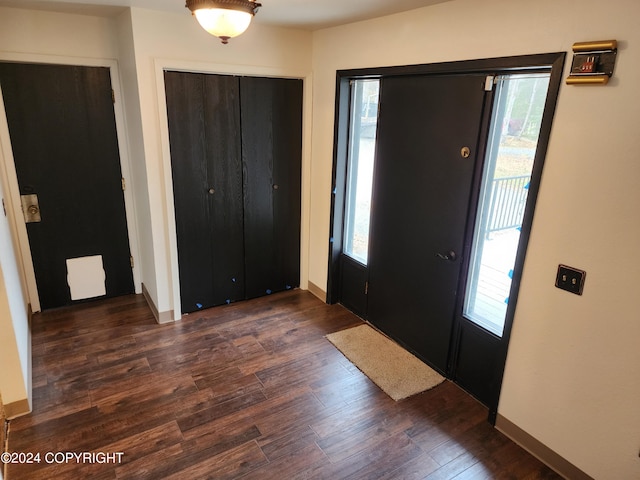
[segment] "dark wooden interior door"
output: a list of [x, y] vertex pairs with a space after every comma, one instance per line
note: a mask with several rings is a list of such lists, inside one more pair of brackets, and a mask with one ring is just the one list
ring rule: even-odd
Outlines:
[[301, 169], [302, 133], [302, 81], [295, 79], [240, 77], [242, 132], [242, 154], [244, 166], [244, 217], [245, 241], [246, 297], [251, 298], [299, 286], [300, 268]]
[[109, 68], [32, 64], [0, 63], [0, 79], [21, 195], [37, 194], [42, 221], [26, 224], [41, 307], [47, 309], [72, 303], [67, 277], [66, 260], [85, 256], [102, 255], [105, 278], [106, 297], [133, 293], [134, 289], [117, 137]]
[[[382, 79], [372, 214], [372, 229], [369, 263], [368, 318], [373, 324], [405, 346], [442, 373], [446, 373], [465, 234], [484, 103], [484, 75], [420, 75], [386, 78]], [[461, 154], [464, 147], [469, 149], [469, 156]]]
[[186, 312], [239, 300], [244, 298], [244, 252], [242, 171], [240, 156], [240, 135], [239, 85], [237, 77], [166, 71], [165, 82], [170, 141], [182, 311]]
[[165, 82], [171, 153], [182, 311], [186, 312], [267, 294], [299, 286], [302, 116], [302, 80], [241, 77], [166, 71]]

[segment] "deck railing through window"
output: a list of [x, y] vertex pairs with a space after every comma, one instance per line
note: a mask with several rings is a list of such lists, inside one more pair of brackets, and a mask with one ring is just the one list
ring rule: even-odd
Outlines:
[[526, 175], [523, 176], [517, 176], [497, 178], [493, 181], [490, 206], [490, 213], [487, 225], [486, 234], [487, 238], [493, 232], [521, 226], [522, 215], [526, 200], [529, 186], [530, 176]]

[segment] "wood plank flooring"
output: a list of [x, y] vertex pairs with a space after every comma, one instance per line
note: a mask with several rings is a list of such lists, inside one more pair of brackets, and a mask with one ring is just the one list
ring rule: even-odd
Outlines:
[[[451, 382], [397, 403], [385, 395], [324, 338], [326, 334], [361, 323], [360, 319], [340, 306], [328, 306], [305, 291], [297, 290], [193, 313], [177, 323], [157, 325], [141, 296], [127, 296], [36, 314], [33, 325], [33, 356], [34, 412], [10, 422], [9, 451], [41, 453], [40, 464], [9, 464], [5, 480], [32, 479], [201, 479], [473, 479], [498, 478], [531, 479], [560, 477], [486, 423], [487, 410]], [[91, 463], [47, 456], [47, 452], [80, 452], [122, 453], [121, 462]]]

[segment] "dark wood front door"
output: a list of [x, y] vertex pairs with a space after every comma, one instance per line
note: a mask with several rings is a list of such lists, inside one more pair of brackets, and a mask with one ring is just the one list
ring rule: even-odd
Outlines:
[[101, 255], [104, 272], [104, 283], [107, 297], [133, 293], [134, 289], [119, 153], [109, 68], [97, 67], [0, 63], [0, 79], [19, 186], [21, 195], [37, 195], [41, 221], [26, 224], [41, 308], [46, 309], [73, 303], [67, 276], [67, 260]]
[[380, 329], [404, 345], [442, 373], [446, 373], [465, 235], [485, 97], [483, 75], [417, 75], [382, 79], [372, 211], [372, 228], [369, 264], [368, 319]]

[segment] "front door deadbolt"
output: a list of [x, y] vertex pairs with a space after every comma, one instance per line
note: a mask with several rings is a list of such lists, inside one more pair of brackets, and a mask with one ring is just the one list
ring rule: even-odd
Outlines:
[[470, 151], [469, 147], [464, 146], [466, 147], [461, 148], [461, 156], [464, 158], [468, 158], [470, 155]]

